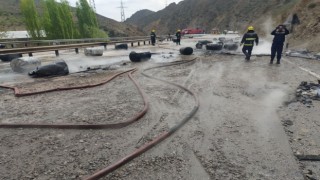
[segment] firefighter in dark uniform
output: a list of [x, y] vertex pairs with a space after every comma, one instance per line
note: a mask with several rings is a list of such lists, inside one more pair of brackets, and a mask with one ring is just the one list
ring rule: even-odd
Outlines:
[[256, 45], [260, 44], [259, 43], [259, 39], [258, 35], [254, 32], [254, 30], [253, 26], [249, 26], [248, 28], [248, 32], [245, 34], [244, 35], [241, 41], [241, 47], [243, 44], [242, 52], [245, 54], [246, 58], [245, 58], [248, 62], [250, 59], [251, 55], [254, 44], [255, 41]]
[[151, 43], [154, 47], [156, 42], [156, 37], [155, 30], [152, 30], [150, 35], [151, 39]]
[[274, 59], [277, 53], [277, 64], [280, 64], [280, 61], [282, 53], [285, 40], [285, 36], [289, 34], [289, 32], [284, 25], [280, 25], [273, 31], [272, 31], [271, 35], [274, 35], [274, 37], [271, 49], [271, 57], [270, 64], [273, 64]]
[[179, 45], [180, 45], [181, 37], [181, 31], [179, 28], [176, 33], [176, 37], [177, 39], [176, 44]]

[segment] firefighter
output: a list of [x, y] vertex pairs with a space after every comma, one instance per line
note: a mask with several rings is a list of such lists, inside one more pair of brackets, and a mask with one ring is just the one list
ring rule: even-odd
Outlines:
[[271, 57], [270, 64], [273, 64], [274, 59], [277, 53], [277, 64], [280, 64], [280, 61], [282, 53], [285, 40], [285, 36], [289, 34], [289, 32], [285, 26], [283, 25], [279, 25], [276, 29], [272, 31], [271, 35], [274, 35], [274, 37], [271, 49]]
[[156, 37], [155, 30], [152, 30], [150, 35], [151, 39], [151, 42], [154, 47], [156, 42]]
[[176, 44], [179, 45], [180, 45], [181, 37], [181, 31], [179, 28], [176, 33], [176, 37], [177, 39]]
[[242, 52], [245, 54], [246, 58], [245, 58], [248, 62], [250, 59], [251, 55], [254, 44], [254, 42], [255, 42], [257, 46], [259, 42], [259, 38], [258, 36], [254, 31], [254, 27], [249, 25], [247, 33], [245, 33], [241, 41], [240, 47], [241, 46], [243, 45]]

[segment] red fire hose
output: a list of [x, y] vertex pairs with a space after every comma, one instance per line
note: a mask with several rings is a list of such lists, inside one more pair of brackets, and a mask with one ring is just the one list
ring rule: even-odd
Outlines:
[[145, 94], [142, 90], [140, 86], [134, 79], [131, 74], [137, 70], [135, 69], [131, 69], [117, 74], [108, 79], [103, 82], [91, 85], [73, 87], [65, 88], [61, 88], [49, 90], [30, 93], [20, 93], [18, 89], [13, 87], [4, 86], [0, 86], [0, 87], [12, 89], [14, 90], [16, 96], [26, 96], [33, 95], [50, 92], [54, 91], [69, 90], [78, 89], [89, 88], [99, 86], [107, 83], [113, 79], [125, 73], [128, 73], [129, 78], [131, 79], [138, 90], [143, 99], [144, 105], [143, 109], [135, 115], [124, 122], [111, 124], [38, 124], [34, 123], [18, 124], [0, 124], [0, 128], [40, 128], [61, 129], [98, 129], [117, 128], [121, 128], [130, 124], [138, 120], [145, 115], [148, 110], [149, 106]]
[[195, 59], [184, 61], [180, 61], [167, 64], [146, 69], [142, 72], [143, 75], [149, 78], [164, 82], [182, 89], [191, 95], [192, 95], [195, 101], [195, 104], [191, 112], [186, 115], [181, 122], [170, 129], [169, 130], [158, 135], [156, 138], [140, 147], [130, 154], [119, 160], [113, 164], [97, 172], [90, 176], [85, 178], [85, 180], [95, 180], [103, 177], [132, 160], [145, 152], [161, 142], [175, 132], [191, 119], [195, 114], [199, 108], [200, 104], [198, 99], [194, 92], [183, 86], [161, 79], [153, 77], [145, 73], [147, 71], [153, 69], [161, 68], [171, 66], [178, 65], [195, 61], [196, 59], [195, 57]]

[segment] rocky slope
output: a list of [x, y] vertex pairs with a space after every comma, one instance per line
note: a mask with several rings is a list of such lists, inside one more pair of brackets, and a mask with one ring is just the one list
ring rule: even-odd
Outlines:
[[[289, 43], [298, 48], [307, 48], [315, 51], [320, 50], [320, 46], [314, 39], [314, 37], [319, 37], [320, 5], [318, 0], [227, 0], [184, 0], [178, 4], [172, 3], [164, 9], [157, 12], [145, 14], [146, 11], [139, 11], [126, 21], [127, 22], [141, 28], [146, 32], [148, 32], [152, 29], [156, 29], [159, 34], [173, 33], [178, 29], [199, 27], [205, 29], [207, 33], [210, 33], [213, 28], [217, 28], [221, 31], [228, 29], [229, 30], [237, 30], [240, 32], [245, 32], [248, 25], [254, 25], [259, 34], [267, 36], [274, 27], [287, 21], [290, 16], [296, 13], [301, 23], [294, 28], [295, 31], [289, 39], [293, 39]], [[304, 40], [306, 37], [313, 42], [302, 45], [299, 41]]]

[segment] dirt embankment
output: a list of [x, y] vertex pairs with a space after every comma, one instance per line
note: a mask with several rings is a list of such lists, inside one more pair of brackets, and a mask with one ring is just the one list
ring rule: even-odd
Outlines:
[[302, 48], [306, 48], [311, 51], [313, 51], [320, 52], [320, 2], [317, 0], [303, 0], [298, 4], [297, 4], [293, 13], [296, 13], [299, 19], [300, 23], [294, 27], [293, 31], [290, 38], [289, 42], [293, 47]]

